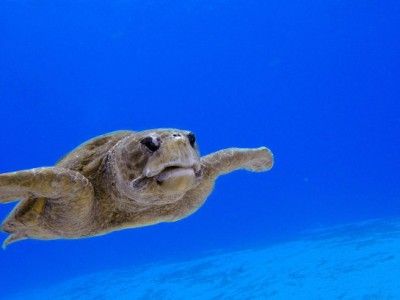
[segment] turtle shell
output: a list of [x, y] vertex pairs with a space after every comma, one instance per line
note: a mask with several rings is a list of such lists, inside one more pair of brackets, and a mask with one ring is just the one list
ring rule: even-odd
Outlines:
[[[96, 172], [101, 164], [105, 155], [116, 143], [125, 137], [133, 133], [132, 131], [116, 131], [93, 138], [77, 147], [57, 162], [55, 166], [70, 169], [81, 173], [89, 179], [96, 175]], [[1, 227], [2, 230], [11, 234], [15, 233], [18, 235], [22, 235], [24, 231], [28, 230], [33, 233], [36, 227], [40, 232], [41, 237], [45, 239], [45, 232], [39, 223], [40, 216], [43, 212], [47, 198], [41, 197], [37, 197], [31, 196], [21, 200], [14, 209], [4, 221]], [[48, 238], [53, 238], [50, 234]], [[18, 240], [23, 238], [14, 238]]]
[[97, 171], [104, 157], [113, 146], [119, 141], [129, 135], [133, 133], [133, 131], [116, 131], [110, 133], [93, 138], [80, 145], [70, 152], [57, 162], [55, 166], [73, 170], [79, 172], [87, 178], [91, 178], [93, 175], [93, 173]]

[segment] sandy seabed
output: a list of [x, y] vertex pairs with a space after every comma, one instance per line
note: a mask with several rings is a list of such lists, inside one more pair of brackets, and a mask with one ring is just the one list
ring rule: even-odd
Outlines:
[[99, 300], [104, 299], [217, 299], [400, 299], [400, 221], [379, 220], [336, 227], [307, 233], [301, 239], [261, 248], [217, 254], [189, 261], [145, 266], [97, 273], [65, 281], [46, 289], [28, 291], [7, 297], [7, 299], [95, 299]]

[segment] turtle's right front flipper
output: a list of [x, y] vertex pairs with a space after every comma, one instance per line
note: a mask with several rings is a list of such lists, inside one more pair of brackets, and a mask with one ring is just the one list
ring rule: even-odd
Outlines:
[[[78, 172], [58, 167], [51, 167], [47, 168], [39, 168], [10, 173], [0, 174], [0, 203], [6, 203], [17, 199], [25, 201], [20, 203], [2, 224], [1, 229], [11, 234], [2, 245], [4, 247], [13, 242], [27, 238], [31, 236], [33, 232], [31, 228], [37, 228], [37, 221], [39, 217], [44, 217], [47, 225], [51, 225], [45, 230], [51, 230], [45, 234], [60, 236], [70, 236], [75, 234], [85, 227], [87, 223], [91, 221], [91, 217], [93, 205], [94, 194], [92, 185], [88, 179]], [[42, 232], [38, 236], [42, 238], [46, 236]]]
[[38, 185], [40, 185], [38, 176], [34, 176], [36, 175], [40, 169], [34, 169], [28, 170], [0, 174], [0, 203], [5, 203], [12, 202], [28, 198], [31, 194], [33, 197], [33, 193], [30, 191], [34, 191], [38, 190]]
[[43, 197], [53, 199], [55, 200], [66, 197], [70, 198], [73, 197], [93, 197], [93, 188], [89, 180], [79, 173], [77, 172], [62, 168], [52, 167], [47, 168], [38, 168], [8, 173], [0, 174], [0, 203], [5, 203], [32, 196], [35, 197]]

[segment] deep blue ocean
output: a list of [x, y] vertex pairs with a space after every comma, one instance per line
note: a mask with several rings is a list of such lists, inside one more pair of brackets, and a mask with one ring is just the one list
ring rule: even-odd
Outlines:
[[[275, 154], [275, 166], [267, 173], [234, 172], [219, 179], [214, 190], [202, 208], [194, 214], [178, 222], [120, 231], [91, 239], [49, 241], [27, 240], [12, 245], [0, 253], [0, 298], [38, 288], [44, 288], [83, 275], [124, 268], [194, 260], [218, 251], [226, 252], [275, 245], [294, 239], [306, 231], [376, 219], [396, 221], [400, 214], [400, 1], [288, 0], [199, 0], [182, 1], [128, 0], [103, 1], [95, 0], [52, 1], [48, 0], [2, 0], [0, 6], [0, 173], [51, 165], [79, 144], [95, 136], [121, 129], [141, 130], [164, 127], [190, 130], [195, 133], [202, 155], [229, 147], [252, 147], [267, 146]], [[0, 219], [4, 219], [16, 203], [0, 205]], [[264, 299], [264, 296], [244, 297], [240, 299]], [[147, 295], [148, 299], [165, 299], [155, 295]], [[381, 270], [389, 276], [393, 269]]]

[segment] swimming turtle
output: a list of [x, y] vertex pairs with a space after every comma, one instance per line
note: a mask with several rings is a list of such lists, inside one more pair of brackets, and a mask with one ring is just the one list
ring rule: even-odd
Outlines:
[[1, 229], [10, 234], [3, 244], [4, 247], [13, 242], [29, 238], [46, 240], [62, 238], [80, 238], [100, 235], [117, 230], [144, 226], [164, 222], [174, 222], [195, 212], [203, 203], [212, 190], [216, 177], [238, 169], [244, 169], [252, 171], [267, 171], [273, 166], [273, 154], [266, 148], [229, 148], [201, 157], [198, 150], [195, 135], [189, 131], [174, 129], [155, 129], [142, 131], [117, 131], [94, 138], [76, 148], [52, 167], [37, 168], [15, 172], [0, 174], [0, 203], [7, 203], [19, 199], [19, 203], [2, 224]]

